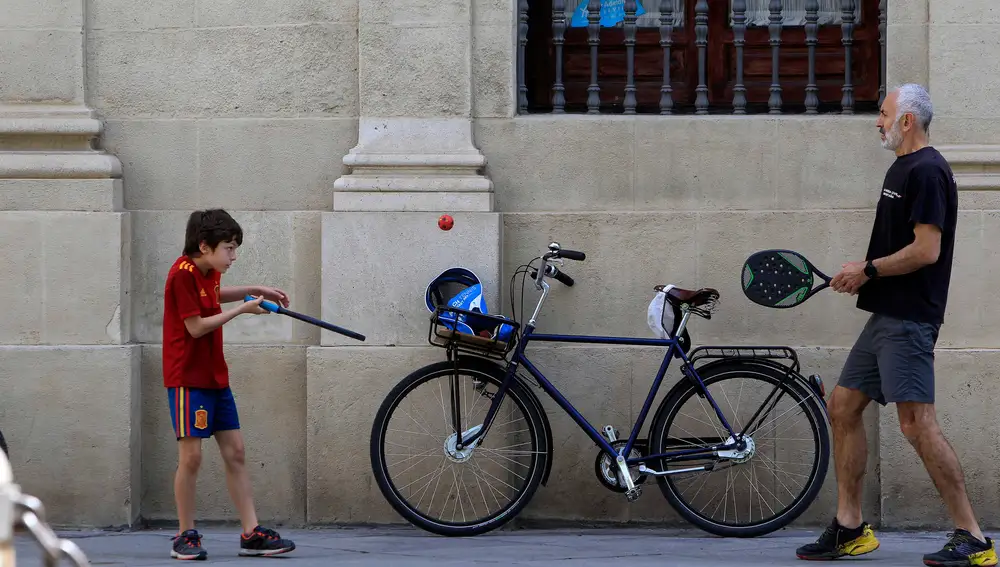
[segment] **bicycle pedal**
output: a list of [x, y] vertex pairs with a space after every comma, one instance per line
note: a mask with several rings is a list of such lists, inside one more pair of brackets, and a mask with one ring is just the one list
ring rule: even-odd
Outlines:
[[633, 502], [637, 500], [640, 496], [642, 491], [640, 487], [636, 485], [636, 487], [626, 492], [626, 497], [628, 502]]

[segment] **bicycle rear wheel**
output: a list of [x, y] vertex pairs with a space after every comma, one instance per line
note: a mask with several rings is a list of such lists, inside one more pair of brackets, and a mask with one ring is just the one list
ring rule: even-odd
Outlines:
[[[372, 470], [381, 492], [393, 508], [410, 523], [432, 533], [448, 536], [473, 536], [498, 528], [517, 515], [532, 497], [540, 482], [549, 456], [546, 425], [522, 384], [515, 380], [508, 389], [487, 434], [472, 448], [457, 449], [452, 406], [452, 388], [456, 379], [453, 362], [444, 361], [417, 370], [402, 380], [387, 396], [378, 411], [371, 431], [370, 452]], [[462, 436], [476, 432], [483, 422], [504, 377], [503, 369], [485, 360], [464, 358], [459, 360], [457, 405], [460, 409]]]
[[[656, 478], [666, 499], [687, 521], [712, 534], [727, 537], [754, 537], [770, 533], [791, 523], [814, 501], [825, 480], [829, 462], [830, 442], [826, 418], [814, 392], [787, 378], [782, 370], [770, 366], [740, 360], [723, 362], [698, 373], [703, 382], [733, 430], [749, 439], [746, 449], [737, 455], [715, 456], [698, 460], [661, 461], [657, 470], [685, 469], [712, 463], [713, 471], [685, 473]], [[710, 402], [696, 383], [685, 379], [665, 399], [651, 429], [650, 447], [653, 454], [725, 443], [730, 437]]]

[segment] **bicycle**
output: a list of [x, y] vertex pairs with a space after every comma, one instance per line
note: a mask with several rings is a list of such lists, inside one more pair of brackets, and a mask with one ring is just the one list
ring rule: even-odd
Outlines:
[[[615, 337], [535, 333], [538, 317], [550, 289], [548, 278], [572, 287], [574, 280], [557, 267], [564, 259], [583, 261], [586, 255], [551, 243], [548, 252], [516, 270], [510, 281], [522, 274], [522, 317], [524, 280], [529, 270], [540, 296], [528, 322], [440, 305], [431, 316], [428, 343], [447, 349], [447, 360], [421, 367], [403, 378], [382, 401], [371, 428], [370, 451], [372, 471], [383, 495], [396, 512], [416, 527], [443, 536], [473, 536], [497, 529], [518, 515], [540, 486], [547, 484], [554, 450], [550, 423], [534, 387], [543, 391], [598, 445], [595, 472], [601, 484], [635, 502], [649, 476], [655, 477], [665, 499], [687, 521], [712, 534], [729, 537], [753, 537], [770, 533], [791, 523], [814, 501], [825, 479], [829, 461], [830, 444], [824, 385], [818, 375], [802, 376], [796, 351], [786, 346], [703, 346], [690, 350], [689, 318], [694, 314], [709, 320], [720, 295], [712, 287], [694, 290], [657, 286], [675, 315], [669, 338]], [[543, 342], [666, 347], [666, 353], [628, 437], [621, 440], [612, 424], [598, 431], [524, 354], [530, 342]], [[798, 453], [767, 446], [778, 439], [761, 428], [782, 425], [799, 414], [800, 409], [812, 439], [790, 439], [811, 441], [814, 454], [803, 464], [809, 471], [782, 473], [806, 480], [796, 493], [782, 479], [706, 503], [715, 506], [712, 514], [694, 509], [694, 502], [716, 472], [725, 471], [726, 492], [741, 475], [753, 484], [760, 466], [771, 469]], [[446, 430], [437, 435], [400, 405], [428, 389], [417, 390], [435, 380], [438, 386], [415, 408], [440, 410]], [[673, 357], [681, 360], [682, 377], [668, 392], [656, 410], [646, 440], [638, 437]], [[458, 315], [514, 329], [506, 338], [456, 332], [452, 323]], [[441, 457], [441, 464], [406, 484], [388, 471], [388, 457], [405, 456], [406, 474], [431, 457]], [[736, 416], [726, 419], [718, 399], [737, 413], [744, 396], [766, 393], [764, 400], [740, 430]], [[763, 383], [763, 388], [740, 389], [739, 396], [714, 395], [708, 389], [741, 377]], [[393, 431], [432, 440], [428, 450], [406, 456], [415, 440], [389, 441], [386, 436]], [[686, 420], [679, 409], [692, 400], [707, 418]], [[690, 502], [682, 492], [682, 483], [705, 477]], [[410, 418], [416, 425], [413, 431], [389, 427], [394, 417]], [[778, 511], [770, 505], [786, 492], [794, 499]], [[524, 420], [510, 421], [500, 407], [508, 402], [510, 411], [518, 411]], [[443, 477], [457, 495], [437, 497]], [[486, 417], [470, 419], [482, 399]], [[790, 409], [775, 409], [783, 397], [792, 403]], [[700, 434], [689, 432], [700, 424], [710, 428]], [[433, 514], [438, 507], [444, 517], [451, 508], [450, 520]], [[460, 481], [455, 468], [467, 464]], [[505, 505], [499, 501], [508, 492], [513, 493]], [[414, 496], [402, 494], [414, 486]], [[472, 482], [463, 481], [471, 469]], [[761, 517], [753, 521], [754, 507]], [[469, 505], [459, 503], [467, 494]], [[722, 520], [714, 517], [723, 508]], [[503, 447], [488, 446], [495, 440]]]

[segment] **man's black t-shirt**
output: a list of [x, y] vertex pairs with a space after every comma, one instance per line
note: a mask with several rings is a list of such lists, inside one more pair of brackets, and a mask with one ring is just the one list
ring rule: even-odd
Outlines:
[[941, 154], [932, 147], [925, 147], [915, 152], [898, 157], [887, 171], [878, 205], [866, 259], [871, 260], [891, 255], [913, 242], [915, 236], [913, 230], [916, 223], [937, 225], [942, 231], [940, 252], [937, 262], [907, 274], [895, 276], [881, 276], [862, 285], [858, 294], [857, 307], [863, 310], [907, 320], [939, 324], [943, 322], [951, 274], [957, 218], [957, 188], [950, 166]]

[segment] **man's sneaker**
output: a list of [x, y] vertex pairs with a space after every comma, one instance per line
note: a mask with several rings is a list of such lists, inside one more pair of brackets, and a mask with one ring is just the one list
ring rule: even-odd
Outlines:
[[262, 527], [258, 525], [250, 535], [242, 534], [239, 554], [245, 556], [270, 556], [289, 552], [295, 549], [295, 544], [291, 541], [286, 539], [282, 539], [276, 531]]
[[844, 556], [856, 556], [866, 554], [876, 550], [880, 545], [870, 525], [865, 522], [855, 529], [847, 529], [840, 525], [835, 518], [829, 526], [815, 543], [808, 544], [797, 549], [796, 554], [799, 559], [808, 560], [832, 560]]
[[207, 553], [201, 546], [201, 541], [202, 537], [194, 528], [183, 532], [172, 539], [173, 544], [171, 553], [171, 557], [175, 559], [186, 560], [205, 560], [207, 557]]
[[940, 551], [925, 555], [923, 561], [925, 565], [936, 567], [996, 566], [998, 561], [993, 540], [986, 538], [986, 544], [979, 540], [966, 530], [958, 529], [949, 535], [949, 540]]

